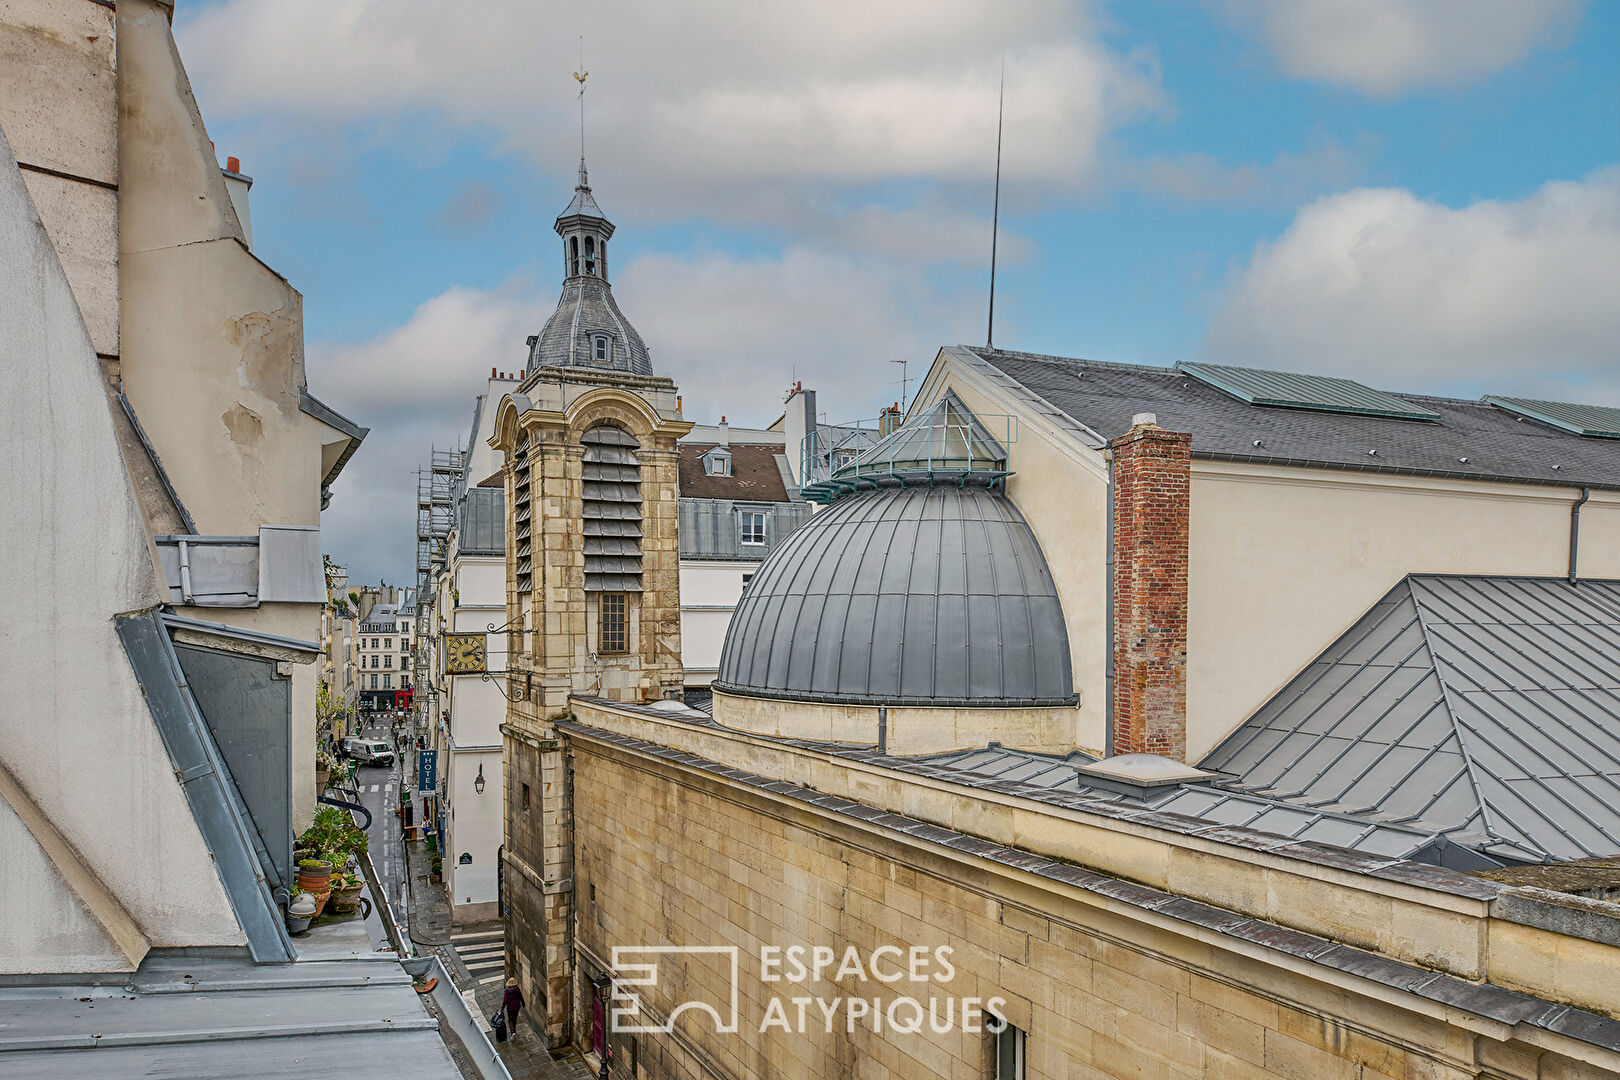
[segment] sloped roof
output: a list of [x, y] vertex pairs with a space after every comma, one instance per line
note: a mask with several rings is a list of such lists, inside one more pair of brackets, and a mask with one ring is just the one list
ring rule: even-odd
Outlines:
[[1086, 804], [1102, 802], [1201, 819], [1211, 831], [1237, 828], [1272, 834], [1280, 838], [1346, 848], [1376, 857], [1413, 860], [1465, 870], [1495, 863], [1475, 859], [1432, 831], [1420, 827], [1378, 823], [1339, 813], [1308, 809], [1249, 793], [1225, 790], [1206, 783], [1170, 784], [1134, 798], [1089, 781], [1078, 769], [1096, 760], [1078, 750], [1062, 757], [992, 745], [913, 759], [917, 764], [965, 774], [981, 782], [1016, 783], [1035, 790], [1027, 793], [1043, 801], [1084, 800]]
[[1402, 393], [1403, 400], [1438, 414], [1439, 420], [1422, 421], [1251, 404], [1176, 369], [957, 346], [948, 351], [969, 361], [979, 361], [1058, 411], [1102, 442], [1126, 434], [1136, 413], [1152, 411], [1163, 428], [1191, 433], [1193, 457], [1349, 470], [1620, 489], [1620, 457], [1612, 440], [1586, 437], [1523, 417], [1490, 403]]
[[783, 482], [782, 471], [777, 462], [782, 450], [780, 446], [734, 443], [726, 447], [732, 458], [732, 474], [728, 476], [710, 475], [705, 471], [702, 458], [719, 444], [712, 443], [681, 443], [678, 447], [678, 487], [681, 498], [725, 499], [738, 501], [787, 502], [792, 499]]
[[1414, 575], [1403, 580], [1346, 633], [1201, 762], [1202, 767], [1235, 775], [1237, 788], [1300, 805], [1429, 829], [1498, 857], [1532, 862], [1620, 854], [1620, 582], [1530, 578]]

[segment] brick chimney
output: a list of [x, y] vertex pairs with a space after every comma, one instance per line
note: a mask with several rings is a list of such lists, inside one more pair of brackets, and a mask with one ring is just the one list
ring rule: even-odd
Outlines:
[[1114, 641], [1114, 754], [1150, 753], [1185, 761], [1186, 749], [1186, 666], [1188, 602], [1188, 546], [1191, 435], [1161, 429], [1152, 413], [1134, 416], [1132, 430], [1111, 442], [1114, 466]]

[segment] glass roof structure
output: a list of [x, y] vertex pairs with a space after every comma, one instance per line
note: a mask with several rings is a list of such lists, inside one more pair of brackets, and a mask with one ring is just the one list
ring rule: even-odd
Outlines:
[[1417, 406], [1401, 398], [1346, 378], [1301, 374], [1204, 363], [1179, 362], [1175, 371], [1197, 379], [1249, 404], [1285, 408], [1344, 413], [1393, 419], [1436, 421], [1442, 418], [1438, 412]]
[[1482, 401], [1526, 418], [1535, 420], [1572, 433], [1588, 437], [1620, 439], [1620, 409], [1615, 408], [1490, 395], [1486, 395]]
[[[934, 484], [946, 481], [965, 482], [969, 479], [991, 485], [1006, 476], [1007, 454], [1003, 442], [949, 390], [940, 400], [846, 462], [833, 468], [827, 479], [804, 486], [804, 498], [824, 504], [862, 489], [886, 485]], [[1001, 418], [1009, 433], [1011, 418]]]

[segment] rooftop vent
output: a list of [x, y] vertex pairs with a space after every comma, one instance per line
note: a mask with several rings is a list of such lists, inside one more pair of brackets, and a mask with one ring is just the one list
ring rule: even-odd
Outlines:
[[1217, 774], [1199, 769], [1168, 757], [1143, 752], [1108, 757], [1076, 768], [1082, 782], [1141, 797], [1153, 789], [1174, 785], [1206, 782], [1215, 778]]
[[1616, 408], [1487, 395], [1481, 401], [1517, 415], [1520, 419], [1529, 418], [1565, 431], [1587, 437], [1620, 439], [1620, 409]]
[[1254, 405], [1351, 414], [1395, 419], [1438, 421], [1441, 414], [1417, 406], [1395, 395], [1373, 389], [1353, 380], [1336, 377], [1309, 375], [1203, 363], [1179, 362], [1176, 369], [1247, 403]]

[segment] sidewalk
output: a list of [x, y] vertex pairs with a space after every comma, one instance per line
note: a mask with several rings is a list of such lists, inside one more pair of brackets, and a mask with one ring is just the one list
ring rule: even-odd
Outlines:
[[[432, 860], [424, 840], [404, 844], [409, 892], [409, 925], [406, 930], [419, 953], [439, 955], [464, 998], [472, 993], [473, 1011], [488, 1032], [488, 1019], [500, 1006], [504, 989], [499, 981], [485, 984], [470, 992], [475, 983], [451, 944], [452, 925], [451, 908], [445, 886], [430, 883], [427, 870]], [[527, 1008], [520, 1014], [515, 1034], [505, 1042], [494, 1044], [514, 1080], [589, 1080], [593, 1075], [576, 1053], [569, 1051], [555, 1060], [546, 1048], [543, 1032], [536, 1031]], [[497, 929], [499, 924], [489, 924], [489, 929]]]

